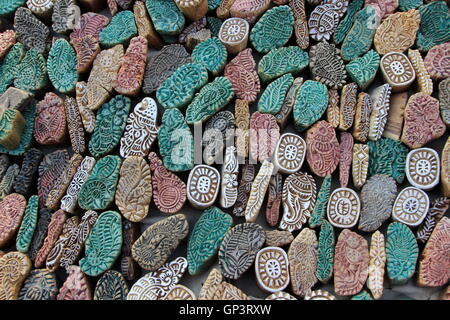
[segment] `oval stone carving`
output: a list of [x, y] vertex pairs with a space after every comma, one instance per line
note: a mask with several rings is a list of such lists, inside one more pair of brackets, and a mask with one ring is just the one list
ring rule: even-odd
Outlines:
[[286, 174], [296, 173], [302, 166], [305, 157], [306, 151], [306, 144], [304, 140], [299, 136], [295, 134], [291, 133], [284, 133], [280, 138], [275, 149], [275, 164], [279, 171]]
[[10, 242], [17, 231], [20, 225], [25, 211], [26, 205], [26, 199], [20, 194], [13, 193], [6, 196], [0, 203], [0, 247], [2, 248]]
[[127, 282], [121, 273], [113, 270], [107, 270], [104, 274], [98, 281], [95, 288], [93, 299], [96, 300], [126, 300], [127, 295], [129, 291]]
[[419, 189], [412, 187], [408, 187], [402, 190], [401, 190], [396, 199], [392, 211], [392, 218], [396, 221], [398, 221], [412, 227], [420, 225], [423, 220], [424, 220], [429, 208], [429, 199], [427, 194], [423, 191]]
[[250, 268], [254, 261], [256, 254], [264, 244], [265, 240], [265, 233], [262, 227], [254, 223], [243, 223], [237, 225], [227, 232], [223, 240], [219, 250], [219, 266], [224, 277], [231, 279], [238, 279], [246, 271]]
[[290, 279], [288, 269], [288, 257], [286, 253], [283, 249], [276, 247], [267, 247], [258, 251], [255, 261], [255, 271], [257, 279], [257, 284], [264, 290], [268, 292], [276, 292], [284, 289], [288, 286]]
[[55, 300], [58, 290], [57, 283], [56, 274], [45, 269], [40, 269], [36, 270], [33, 270], [24, 282], [19, 294], [18, 300]]
[[339, 188], [334, 190], [330, 196], [327, 209], [327, 217], [331, 224], [336, 227], [341, 228], [350, 228], [356, 225], [359, 218], [360, 212], [360, 202], [359, 198], [357, 194], [354, 190], [347, 188]]
[[419, 149], [411, 150], [408, 154], [406, 161], [406, 175], [409, 183], [415, 187], [426, 190], [432, 189], [434, 187], [439, 183], [440, 169], [439, 161], [440, 162], [438, 153], [434, 150], [429, 148], [421, 148]]
[[187, 235], [189, 231], [189, 226], [186, 219], [186, 216], [182, 214], [177, 214], [161, 220], [153, 224], [145, 230], [132, 246], [132, 258], [145, 270], [155, 271], [163, 265], [179, 244]]
[[218, 195], [220, 187], [220, 180], [221, 178], [219, 172], [214, 168], [210, 166], [204, 165], [198, 165], [192, 169], [189, 176], [187, 184], [187, 196], [192, 205], [199, 209], [206, 208], [212, 205], [215, 201]]

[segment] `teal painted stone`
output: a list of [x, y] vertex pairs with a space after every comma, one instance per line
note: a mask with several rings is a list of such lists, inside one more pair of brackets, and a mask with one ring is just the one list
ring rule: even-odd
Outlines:
[[293, 113], [296, 127], [299, 131], [303, 131], [320, 119], [327, 108], [328, 102], [328, 91], [325, 85], [317, 81], [307, 80], [299, 89], [294, 106]]
[[164, 81], [158, 89], [156, 95], [158, 101], [164, 108], [181, 108], [186, 106], [192, 99], [196, 91], [203, 87], [208, 81], [208, 73], [206, 68], [199, 64], [193, 63], [189, 63], [181, 66], [168, 78]]
[[450, 41], [450, 13], [447, 5], [445, 1], [434, 1], [419, 8], [421, 19], [419, 28], [416, 39], [416, 44], [420, 51], [427, 51], [434, 46]]
[[64, 39], [59, 39], [55, 41], [50, 50], [47, 65], [48, 75], [51, 82], [56, 89], [62, 93], [66, 94], [71, 93], [75, 90], [76, 84], [78, 80], [77, 59], [76, 53], [70, 43]]
[[80, 260], [79, 264], [82, 271], [89, 276], [97, 276], [111, 268], [121, 251], [122, 241], [122, 230], [121, 215], [114, 211], [106, 211], [99, 216], [88, 237], [85, 243], [85, 257]]
[[158, 132], [158, 138], [160, 154], [161, 154], [164, 166], [171, 171], [177, 172], [191, 170], [194, 165], [194, 142], [192, 133], [179, 109], [167, 109], [164, 113], [161, 126]]
[[258, 105], [258, 111], [262, 113], [267, 113], [275, 115], [279, 112], [282, 106], [285, 99], [286, 95], [294, 80], [293, 76], [290, 74], [286, 74], [271, 82], [266, 88], [262, 94], [259, 100]]
[[34, 100], [33, 102], [24, 107], [21, 111], [22, 115], [25, 120], [25, 124], [22, 133], [20, 141], [19, 146], [14, 149], [10, 150], [0, 145], [0, 153], [3, 153], [15, 156], [22, 156], [29, 148], [31, 144], [33, 137], [34, 128], [36, 113], [36, 103]]
[[192, 53], [192, 58], [193, 62], [203, 65], [204, 67], [214, 75], [218, 75], [223, 69], [227, 61], [227, 56], [228, 56], [226, 47], [223, 44], [218, 38], [210, 38], [196, 45]]
[[196, 123], [202, 122], [208, 119], [230, 102], [234, 95], [234, 90], [231, 82], [225, 77], [217, 77], [214, 81], [204, 86], [195, 96], [193, 100], [186, 110], [186, 122], [192, 125]]
[[402, 11], [407, 11], [413, 9], [415, 9], [423, 5], [423, 0], [399, 0], [399, 9]]
[[323, 283], [327, 283], [331, 277], [333, 272], [334, 260], [334, 251], [335, 241], [334, 230], [331, 224], [327, 220], [323, 220], [320, 231], [319, 236], [318, 250], [317, 257], [317, 278]]
[[110, 155], [99, 160], [94, 167], [91, 174], [81, 188], [79, 194], [78, 203], [81, 208], [85, 210], [106, 210], [113, 202], [117, 184], [119, 177], [119, 173], [121, 164], [121, 160], [118, 156]]
[[13, 82], [15, 77], [17, 73], [17, 67], [25, 56], [25, 51], [24, 46], [20, 43], [16, 43], [10, 50], [3, 60], [0, 63], [0, 94], [3, 94]]
[[372, 296], [366, 291], [364, 290], [359, 293], [355, 295], [350, 299], [352, 300], [373, 300]]
[[321, 226], [324, 221], [325, 214], [327, 209], [328, 200], [330, 195], [331, 187], [331, 182], [332, 178], [330, 174], [324, 178], [320, 189], [317, 198], [313, 211], [309, 220], [309, 227], [314, 228]]
[[405, 172], [406, 158], [409, 151], [408, 148], [399, 141], [388, 138], [382, 138], [376, 141], [368, 141], [369, 153], [369, 167], [368, 178], [377, 174], [385, 174], [390, 176], [395, 179], [398, 183], [402, 183], [405, 176]]
[[291, 37], [293, 32], [294, 18], [291, 9], [286, 5], [282, 5], [273, 8], [265, 12], [252, 29], [250, 35], [250, 40], [254, 48], [259, 52], [266, 53], [275, 48], [281, 47], [286, 44]]
[[163, 35], [175, 35], [180, 33], [184, 27], [185, 21], [184, 15], [180, 11], [176, 5], [172, 0], [154, 0], [150, 1], [146, 1], [146, 6], [149, 14], [153, 23], [155, 30], [159, 33]]
[[297, 74], [301, 72], [309, 64], [309, 57], [307, 52], [296, 46], [291, 46], [287, 47], [284, 47], [272, 49], [269, 53], [263, 56], [258, 65], [258, 74], [263, 82], [267, 82], [288, 73]]
[[375, 50], [371, 50], [362, 56], [353, 60], [346, 65], [346, 69], [347, 73], [352, 80], [357, 83], [361, 90], [365, 89], [371, 84], [375, 77], [380, 63], [380, 56]]
[[386, 263], [388, 277], [393, 285], [398, 285], [405, 284], [413, 275], [415, 271], [419, 251], [416, 239], [412, 231], [404, 224], [397, 222], [393, 222], [388, 227], [386, 245], [386, 249], [387, 265]]
[[25, 0], [4, 0], [0, 1], [0, 16], [6, 16], [10, 15], [20, 7], [25, 4]]
[[97, 115], [95, 128], [89, 142], [89, 152], [95, 157], [101, 157], [113, 151], [114, 148], [118, 145], [125, 128], [131, 104], [131, 100], [127, 97], [119, 95], [102, 105]]
[[107, 26], [101, 31], [99, 36], [100, 44], [104, 47], [109, 48], [119, 44], [126, 45], [129, 41], [129, 40], [137, 35], [137, 27], [136, 27], [134, 14], [130, 10], [126, 10], [120, 12], [113, 16], [108, 26]]
[[45, 88], [48, 83], [46, 60], [39, 52], [34, 49], [30, 49], [17, 67], [16, 71], [16, 75], [14, 81], [14, 86], [17, 88], [34, 93]]
[[214, 10], [218, 8], [222, 1], [223, 0], [208, 0], [208, 9], [209, 11]]
[[341, 20], [334, 34], [333, 39], [334, 43], [336, 44], [340, 44], [344, 39], [348, 32], [352, 26], [356, 15], [361, 9], [363, 5], [364, 1], [365, 0], [354, 0], [349, 3], [345, 17]]
[[381, 20], [376, 10], [373, 6], [367, 6], [356, 14], [355, 19], [351, 28], [347, 34], [342, 44], [341, 53], [343, 60], [348, 61], [352, 60], [362, 55], [371, 48], [374, 36], [377, 28]]
[[[218, 37], [219, 33], [221, 27], [223, 22], [221, 19], [214, 17], [207, 17], [207, 28], [211, 31], [211, 35], [214, 37]], [[218, 0], [219, 3], [219, 5], [221, 0]]]
[[195, 275], [204, 270], [216, 256], [224, 236], [233, 225], [233, 220], [231, 216], [216, 207], [210, 207], [204, 211], [196, 223], [191, 233], [189, 238], [187, 250], [188, 270], [191, 275]]
[[16, 240], [16, 247], [18, 251], [24, 253], [28, 252], [29, 247], [37, 224], [39, 199], [37, 195], [34, 195], [29, 198], [18, 234]]

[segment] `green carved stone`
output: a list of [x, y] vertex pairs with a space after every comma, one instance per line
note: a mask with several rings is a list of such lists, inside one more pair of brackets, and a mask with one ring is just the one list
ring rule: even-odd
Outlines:
[[1, 0], [0, 3], [0, 16], [8, 16], [12, 14], [20, 7], [25, 4], [25, 0]]
[[386, 263], [388, 277], [393, 285], [404, 285], [413, 275], [415, 271], [419, 251], [416, 239], [413, 233], [408, 226], [399, 222], [393, 222], [388, 227], [387, 232], [386, 249], [387, 265]]
[[258, 105], [258, 111], [262, 113], [277, 114], [280, 110], [282, 106], [285, 99], [286, 95], [294, 80], [293, 76], [288, 73], [271, 82], [266, 88], [262, 94], [259, 100]]
[[355, 295], [350, 299], [352, 300], [373, 300], [372, 296], [366, 291], [364, 290], [359, 293]]
[[81, 188], [79, 194], [78, 203], [81, 208], [85, 210], [106, 210], [113, 202], [119, 177], [119, 173], [121, 164], [121, 160], [118, 156], [110, 155], [99, 160], [94, 167], [91, 174]]
[[320, 189], [317, 198], [313, 211], [309, 220], [309, 227], [314, 228], [321, 226], [325, 219], [324, 219], [327, 208], [328, 200], [330, 195], [331, 187], [331, 182], [332, 178], [330, 174], [324, 178]]
[[421, 19], [419, 28], [416, 39], [416, 44], [420, 51], [427, 51], [436, 45], [442, 44], [450, 40], [450, 13], [447, 5], [445, 1], [434, 1], [419, 8]]
[[[219, 33], [221, 27], [223, 22], [221, 19], [214, 17], [207, 17], [207, 26], [210, 31], [211, 31], [211, 35], [214, 37], [218, 37]], [[220, 0], [219, 0], [219, 4], [220, 2]]]
[[272, 49], [284, 46], [292, 36], [294, 20], [291, 9], [286, 5], [281, 5], [273, 8], [265, 12], [252, 29], [250, 35], [250, 40], [253, 46], [258, 52], [265, 53], [269, 52]]
[[349, 3], [345, 17], [341, 20], [334, 34], [333, 39], [334, 43], [336, 44], [340, 44], [344, 39], [348, 32], [352, 26], [356, 15], [361, 9], [364, 3], [364, 0], [354, 0]]
[[121, 251], [122, 241], [122, 228], [121, 215], [114, 211], [106, 211], [99, 216], [88, 237], [85, 243], [85, 257], [80, 260], [79, 264], [82, 271], [89, 276], [97, 276], [111, 268]]
[[116, 45], [121, 44], [126, 45], [129, 41], [129, 40], [137, 35], [137, 27], [136, 27], [134, 14], [130, 10], [126, 10], [120, 12], [113, 16], [109, 24], [101, 31], [99, 36], [100, 44], [104, 47], [110, 48]]
[[17, 73], [17, 67], [25, 56], [25, 50], [23, 44], [17, 42], [10, 50], [3, 60], [0, 63], [0, 94], [3, 94], [11, 84], [12, 84]]
[[423, 5], [423, 0], [399, 0], [399, 9], [402, 11], [407, 11], [413, 9], [415, 9]]
[[371, 84], [375, 77], [379, 67], [380, 61], [380, 55], [374, 50], [370, 50], [362, 56], [353, 60], [346, 65], [346, 69], [347, 73], [352, 80], [357, 83], [361, 90], [365, 89]]
[[317, 81], [307, 80], [299, 89], [294, 106], [293, 113], [296, 127], [299, 131], [303, 131], [320, 119], [327, 108], [328, 102], [328, 91], [325, 85]]
[[19, 146], [22, 131], [25, 124], [25, 120], [20, 111], [15, 109], [6, 109], [0, 117], [0, 145], [1, 145], [9, 149], [14, 149]]
[[270, 52], [263, 56], [258, 65], [258, 74], [263, 82], [267, 82], [279, 77], [287, 73], [298, 74], [308, 65], [309, 61], [308, 53], [296, 46], [291, 46], [287, 47], [284, 47], [272, 49]]
[[14, 86], [17, 88], [34, 93], [45, 88], [48, 83], [46, 60], [38, 51], [34, 49], [30, 49], [17, 67], [16, 71], [16, 75], [14, 81]]
[[77, 60], [76, 52], [66, 39], [59, 39], [55, 41], [50, 50], [47, 62], [47, 69], [49, 78], [54, 87], [60, 92], [65, 94], [72, 93], [75, 89], [78, 79]]
[[354, 20], [353, 25], [347, 34], [342, 44], [341, 53], [343, 60], [348, 61], [352, 60], [360, 56], [366, 52], [371, 48], [374, 36], [377, 28], [380, 22], [380, 18], [376, 10], [373, 6], [367, 6], [357, 13]]
[[225, 77], [217, 77], [214, 81], [204, 86], [195, 96], [193, 100], [186, 110], [186, 122], [189, 124], [193, 124], [205, 121], [215, 114], [218, 111], [224, 107], [230, 102], [234, 95], [234, 90], [231, 82]]
[[181, 108], [186, 106], [192, 99], [196, 91], [203, 87], [208, 81], [208, 73], [206, 68], [199, 64], [193, 63], [189, 63], [181, 66], [168, 78], [161, 84], [156, 93], [156, 98], [161, 105], [166, 108]]
[[24, 253], [28, 252], [35, 229], [37, 224], [39, 199], [37, 195], [34, 195], [29, 198], [22, 221], [16, 240], [16, 247], [18, 251]]
[[0, 153], [3, 153], [15, 156], [22, 156], [25, 152], [30, 146], [33, 138], [33, 134], [35, 121], [36, 111], [36, 103], [34, 100], [33, 102], [24, 107], [21, 112], [23, 117], [25, 120], [25, 124], [22, 133], [20, 141], [19, 146], [14, 149], [10, 150], [0, 145]]
[[164, 113], [161, 126], [158, 132], [158, 138], [160, 154], [161, 154], [164, 166], [171, 171], [177, 172], [191, 170], [194, 165], [194, 142], [192, 133], [179, 109], [167, 109]]
[[220, 5], [222, 1], [223, 0], [208, 0], [208, 9], [209, 11], [217, 9]]
[[215, 258], [224, 237], [233, 224], [233, 220], [231, 216], [216, 207], [210, 207], [204, 211], [196, 223], [191, 233], [189, 238], [187, 250], [188, 270], [191, 275], [195, 275], [202, 271], [207, 267], [213, 258]]
[[113, 150], [118, 144], [125, 128], [131, 104], [131, 100], [127, 97], [120, 95], [118, 95], [102, 106], [98, 112], [97, 115], [95, 128], [89, 142], [89, 152], [95, 157], [101, 157], [113, 151]]
[[180, 11], [176, 5], [172, 0], [153, 0], [151, 1], [146, 1], [147, 10], [150, 16], [154, 26], [157, 32], [163, 35], [175, 35], [180, 33], [184, 27], [185, 21], [184, 15]]
[[227, 56], [228, 56], [226, 47], [223, 44], [218, 38], [210, 38], [196, 45], [192, 53], [192, 58], [193, 62], [203, 65], [204, 67], [214, 75], [218, 75], [223, 69], [227, 61]]
[[334, 230], [331, 224], [326, 220], [324, 220], [321, 225], [319, 236], [318, 250], [317, 257], [317, 278], [323, 283], [327, 283], [331, 277], [333, 273], [334, 259], [334, 251], [335, 241]]
[[388, 138], [382, 138], [376, 141], [368, 141], [369, 153], [369, 163], [368, 178], [377, 174], [385, 174], [390, 176], [395, 179], [398, 183], [402, 183], [404, 179], [405, 173], [406, 158], [409, 151], [407, 147], [399, 141]]

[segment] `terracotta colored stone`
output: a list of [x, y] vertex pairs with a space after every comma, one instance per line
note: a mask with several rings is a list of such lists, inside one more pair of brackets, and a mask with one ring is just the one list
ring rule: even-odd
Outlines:
[[125, 54], [123, 57], [122, 64], [115, 79], [113, 81], [113, 88], [120, 94], [134, 96], [138, 94], [141, 88], [143, 80], [146, 62], [147, 62], [147, 39], [139, 35], [138, 37], [132, 38]]
[[230, 8], [230, 14], [235, 17], [239, 17], [244, 19], [250, 22], [254, 22], [258, 18], [270, 7], [270, 0], [258, 0], [254, 1], [250, 0], [235, 0]]
[[340, 137], [340, 150], [339, 173], [339, 178], [341, 187], [347, 187], [348, 182], [350, 174], [350, 168], [352, 163], [353, 149], [353, 136], [349, 133], [345, 132], [341, 132]]
[[340, 158], [339, 142], [337, 140], [335, 131], [329, 123], [325, 121], [319, 121], [310, 128], [307, 132], [307, 136], [306, 140], [307, 146], [307, 153], [306, 155], [307, 161], [312, 171], [319, 176], [324, 177], [334, 172], [338, 165]]
[[66, 118], [64, 106], [64, 101], [54, 93], [50, 92], [46, 94], [44, 99], [37, 104], [34, 135], [35, 138], [38, 143], [46, 145], [53, 144], [59, 144], [63, 142], [66, 136], [67, 131], [66, 128]]
[[233, 86], [237, 98], [249, 101], [255, 101], [260, 90], [260, 81], [257, 73], [256, 72], [256, 64], [253, 58], [251, 48], [247, 48], [241, 52], [225, 66], [224, 75], [230, 80]]
[[379, 11], [381, 19], [385, 18], [390, 16], [395, 12], [399, 5], [399, 0], [365, 0], [365, 5], [369, 5], [368, 4], [376, 6]]
[[334, 271], [334, 289], [336, 294], [345, 296], [348, 295], [353, 295], [361, 291], [368, 276], [369, 258], [368, 242], [360, 235], [345, 228], [339, 235], [335, 250]]
[[150, 164], [150, 168], [152, 172], [152, 179], [153, 197], [155, 204], [160, 211], [167, 213], [177, 213], [182, 207], [186, 200], [186, 184], [174, 174], [168, 171], [162, 164], [162, 162], [154, 152], [150, 152], [148, 157]]
[[406, 106], [404, 116], [404, 123], [403, 132], [401, 137], [401, 141], [411, 148], [417, 148], [421, 147], [427, 143], [440, 137], [445, 133], [446, 127], [440, 117], [438, 100], [430, 96], [428, 96], [422, 93], [416, 93], [410, 97]]
[[26, 201], [24, 197], [19, 194], [13, 193], [6, 196], [0, 203], [0, 215], [1, 219], [0, 228], [0, 247], [4, 247], [9, 244], [12, 239], [15, 235], [19, 228], [25, 211], [26, 205]]
[[72, 265], [67, 268], [68, 276], [66, 280], [60, 289], [58, 294], [56, 298], [58, 300], [92, 300], [92, 294], [89, 282], [87, 277], [81, 270], [79, 266]]
[[259, 112], [254, 112], [251, 117], [250, 122], [250, 154], [253, 159], [261, 162], [270, 157], [271, 157], [275, 149], [277, 143], [280, 136], [280, 130], [277, 124], [274, 116], [269, 114], [263, 114]]
[[432, 47], [428, 52], [424, 60], [425, 66], [430, 76], [434, 80], [442, 80], [450, 76], [450, 63], [448, 58], [450, 54], [450, 41], [442, 44]]

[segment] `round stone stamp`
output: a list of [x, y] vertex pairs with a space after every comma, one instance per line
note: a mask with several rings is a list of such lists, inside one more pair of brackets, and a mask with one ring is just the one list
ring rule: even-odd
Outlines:
[[288, 266], [288, 257], [285, 251], [278, 247], [267, 247], [260, 250], [257, 254], [255, 262], [255, 272], [257, 280], [257, 284], [264, 290], [273, 293], [285, 289], [288, 285], [290, 281]]
[[436, 186], [439, 182], [440, 168], [439, 161], [439, 157], [438, 153], [434, 150], [429, 148], [418, 148], [410, 151], [407, 156], [406, 163], [406, 175], [408, 180], [410, 184], [417, 188], [427, 190], [431, 189]]
[[306, 152], [306, 144], [304, 140], [299, 136], [295, 134], [291, 133], [284, 133], [280, 138], [276, 147], [275, 152], [275, 164], [279, 171], [286, 174], [291, 174], [297, 172], [301, 167], [304, 161], [305, 156]]
[[214, 168], [206, 165], [199, 165], [194, 167], [190, 173], [187, 185], [187, 195], [188, 199], [194, 207], [201, 209], [206, 208], [212, 205], [216, 199], [219, 191], [220, 179], [220, 175], [218, 171]]
[[330, 223], [334, 226], [340, 228], [350, 228], [356, 225], [359, 218], [360, 212], [360, 200], [356, 192], [351, 189], [347, 188], [339, 188], [334, 190], [330, 197], [328, 204], [327, 211], [327, 216]]
[[412, 187], [408, 187], [399, 192], [394, 204], [392, 211], [392, 216], [393, 220], [398, 221], [412, 227], [417, 226], [423, 221], [428, 211], [429, 207], [429, 199], [427, 194], [423, 191], [417, 188]]

